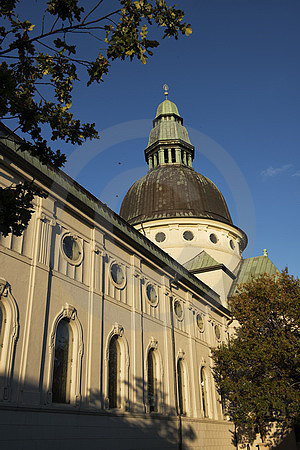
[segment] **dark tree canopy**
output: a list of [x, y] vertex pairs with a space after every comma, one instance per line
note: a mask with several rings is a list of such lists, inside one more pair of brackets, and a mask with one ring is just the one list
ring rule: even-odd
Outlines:
[[240, 438], [249, 439], [258, 432], [263, 439], [280, 437], [284, 433], [292, 426], [299, 423], [300, 409], [300, 280], [288, 274], [287, 269], [276, 276], [263, 275], [249, 283], [243, 285], [240, 292], [230, 300], [230, 305], [233, 316], [238, 322], [235, 335], [217, 349], [213, 349], [213, 357], [215, 364], [214, 373], [218, 388], [225, 406], [225, 412], [235, 423], [239, 432]]
[[[83, 123], [72, 115], [72, 92], [75, 85], [85, 83], [79, 80], [78, 73], [84, 70], [86, 75], [86, 84], [100, 83], [108, 73], [112, 61], [137, 58], [144, 64], [159, 44], [158, 40], [150, 38], [149, 34], [156, 27], [163, 29], [162, 38], [171, 37], [178, 38], [179, 34], [188, 35], [192, 32], [190, 25], [183, 22], [184, 12], [172, 6], [168, 6], [165, 0], [115, 0], [116, 9], [107, 12], [108, 0], [91, 1], [77, 0], [58, 0], [38, 1], [36, 5], [43, 8], [39, 23], [32, 23], [29, 17], [20, 17], [17, 7], [25, 5], [25, 0], [1, 0], [0, 5], [0, 120], [15, 119], [17, 126], [14, 131], [20, 130], [26, 136], [18, 150], [26, 151], [35, 156], [44, 164], [51, 165], [55, 168], [62, 167], [66, 160], [65, 154], [44, 136], [50, 135], [50, 140], [80, 145], [86, 140], [99, 137], [94, 123]], [[33, 195], [43, 195], [33, 184], [27, 184], [0, 189], [0, 231], [6, 236], [10, 231], [19, 236], [26, 227], [31, 216]], [[92, 39], [92, 44], [97, 50], [94, 59], [88, 60], [78, 50], [83, 39]], [[13, 134], [9, 133], [6, 138], [13, 139]], [[87, 4], [92, 4], [89, 10], [85, 9]], [[21, 199], [25, 199], [23, 209], [21, 205]]]

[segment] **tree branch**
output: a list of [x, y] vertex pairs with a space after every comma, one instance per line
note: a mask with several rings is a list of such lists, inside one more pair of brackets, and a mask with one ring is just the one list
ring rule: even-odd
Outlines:
[[[98, 23], [120, 12], [121, 10], [122, 9], [118, 9], [111, 13], [107, 14], [107, 15], [95, 20], [87, 22], [88, 23], [83, 24], [82, 22], [76, 25], [71, 25], [67, 27], [63, 27], [56, 30], [51, 31], [47, 33], [41, 34], [31, 39], [26, 40], [26, 44], [30, 44], [31, 43], [52, 35], [60, 33], [65, 33], [73, 31], [71, 30], [76, 30], [81, 28], [85, 29], [86, 26], [91, 24]], [[10, 52], [18, 48], [18, 43], [13, 43], [9, 48], [0, 52], [0, 56]]]
[[91, 10], [85, 17], [82, 22], [84, 25], [84, 23], [89, 16], [98, 8], [103, 1], [104, 0], [99, 0], [99, 1], [95, 6], [95, 7], [91, 9]]

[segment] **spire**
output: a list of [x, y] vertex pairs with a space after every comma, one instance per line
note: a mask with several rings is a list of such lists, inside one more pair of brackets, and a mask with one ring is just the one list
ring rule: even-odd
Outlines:
[[163, 87], [165, 99], [157, 108], [156, 115], [153, 121], [153, 127], [149, 136], [148, 146], [145, 150], [145, 157], [150, 170], [158, 166], [177, 164], [192, 167], [192, 162], [194, 158], [194, 147], [191, 143], [186, 129], [183, 125], [183, 120], [178, 111], [177, 105], [168, 99], [169, 86], [164, 83]]
[[166, 83], [165, 85], [164, 83], [163, 88], [166, 101], [168, 99], [168, 95], [169, 87]]

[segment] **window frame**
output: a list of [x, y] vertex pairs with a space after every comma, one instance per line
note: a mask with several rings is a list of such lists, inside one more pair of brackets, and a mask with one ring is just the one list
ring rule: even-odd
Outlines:
[[[164, 396], [164, 388], [163, 390], [164, 382], [164, 375], [162, 357], [158, 347], [158, 340], [152, 336], [149, 340], [149, 342], [145, 350], [145, 361], [144, 372], [146, 381], [144, 394], [146, 411], [147, 413], [156, 414], [163, 413], [165, 408], [164, 401], [163, 402]], [[149, 353], [151, 352], [153, 352], [153, 357], [155, 362], [156, 394], [156, 407], [154, 411], [151, 411], [150, 404], [148, 398], [148, 385]]]
[[105, 364], [104, 375], [104, 404], [104, 408], [108, 410], [111, 409], [109, 406], [109, 350], [110, 342], [113, 336], [117, 336], [119, 338], [120, 352], [120, 393], [119, 408], [112, 408], [120, 411], [125, 411], [129, 410], [129, 368], [130, 364], [129, 355], [129, 347], [128, 342], [126, 338], [123, 326], [116, 322], [108, 334], [105, 347], [106, 348], [104, 364]]
[[[49, 350], [49, 361], [47, 379], [46, 383], [47, 387], [46, 392], [46, 404], [58, 407], [79, 407], [81, 402], [81, 384], [82, 368], [83, 346], [83, 331], [82, 326], [77, 316], [77, 310], [72, 306], [67, 303], [62, 308], [61, 312], [56, 316], [52, 324], [51, 332], [49, 338], [48, 346]], [[73, 336], [72, 361], [71, 373], [70, 376], [72, 380], [70, 391], [70, 403], [53, 403], [52, 398], [52, 386], [54, 369], [55, 346], [57, 329], [60, 321], [65, 318], [69, 320], [69, 324], [72, 330]]]
[[19, 333], [19, 315], [17, 303], [12, 294], [11, 286], [6, 279], [0, 277], [0, 300], [3, 311], [3, 319], [1, 334], [2, 335], [1, 340], [2, 349], [0, 355], [0, 371], [1, 375], [0, 384], [0, 401], [8, 402], [11, 398], [11, 382], [12, 378], [16, 344]]

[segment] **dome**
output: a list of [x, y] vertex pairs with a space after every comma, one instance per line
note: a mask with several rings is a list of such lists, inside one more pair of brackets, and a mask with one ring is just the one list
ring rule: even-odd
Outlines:
[[158, 118], [160, 115], [169, 114], [174, 114], [178, 116], [179, 116], [178, 108], [177, 108], [176, 104], [167, 99], [166, 98], [157, 108], [156, 117], [154, 118]]
[[172, 164], [159, 166], [151, 170], [143, 177], [133, 184], [126, 195], [121, 206], [120, 215], [132, 225], [158, 219], [185, 217], [211, 219], [223, 222], [228, 224], [232, 224], [232, 220], [226, 203], [223, 196], [214, 183], [204, 176], [198, 173], [188, 166]]

